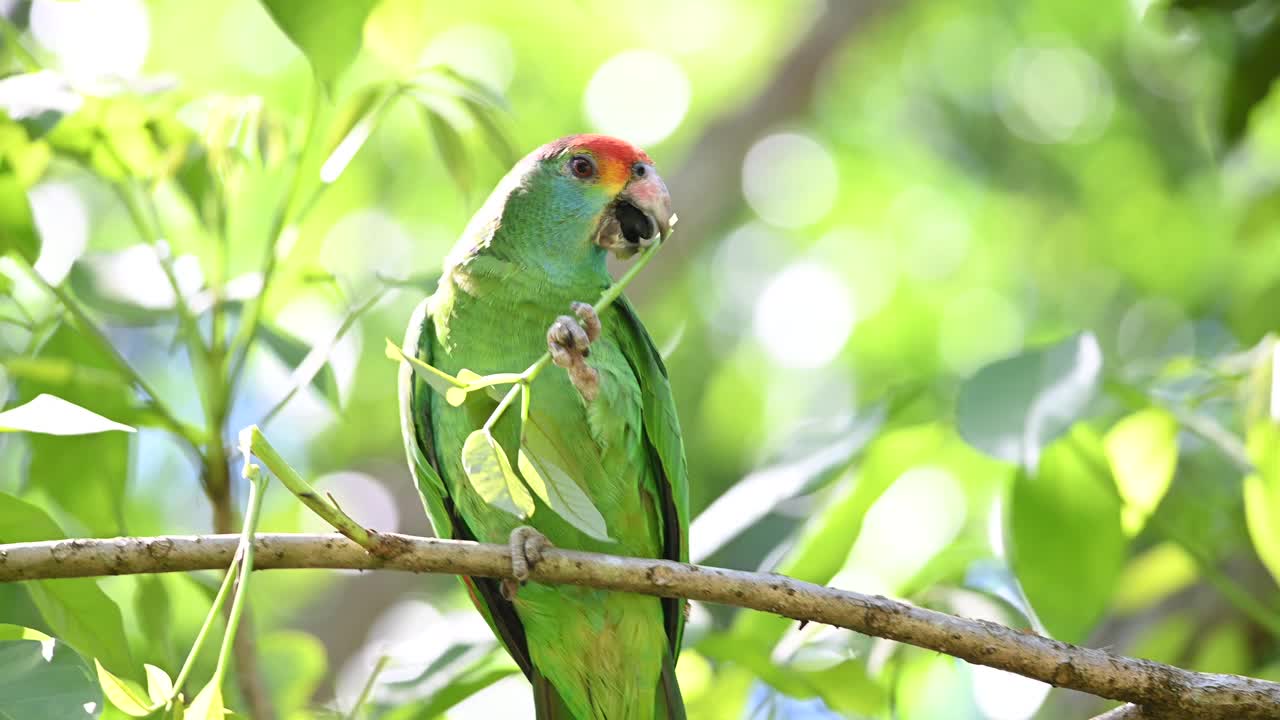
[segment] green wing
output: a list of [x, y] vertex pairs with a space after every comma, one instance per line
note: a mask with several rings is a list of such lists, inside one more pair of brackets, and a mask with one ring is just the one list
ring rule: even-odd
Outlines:
[[[623, 295], [614, 303], [627, 328], [619, 335], [627, 345], [624, 352], [640, 384], [642, 396], [642, 418], [653, 466], [657, 475], [664, 532], [664, 558], [686, 563], [689, 552], [688, 538], [689, 518], [687, 470], [682, 436], [666, 369], [659, 352], [627, 299]], [[684, 621], [683, 600], [667, 599], [663, 601], [667, 629], [674, 655], [679, 655]]]
[[[474, 540], [474, 536], [457, 512], [447, 486], [439, 472], [432, 432], [431, 414], [432, 390], [417, 377], [409, 363], [403, 361], [399, 370], [399, 391], [401, 424], [408, 462], [434, 530], [439, 538]], [[536, 683], [534, 669], [531, 662], [524, 630], [511, 604], [502, 598], [499, 584], [493, 579], [462, 577], [473, 602], [526, 676]], [[429, 314], [429, 298], [420, 303], [411, 317], [402, 348], [406, 356], [417, 357], [427, 363], [432, 363], [432, 334], [435, 329]]]

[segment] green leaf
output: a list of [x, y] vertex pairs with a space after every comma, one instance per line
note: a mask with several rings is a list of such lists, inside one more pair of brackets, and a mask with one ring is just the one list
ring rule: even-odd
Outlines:
[[1124, 528], [1130, 536], [1137, 534], [1165, 495], [1172, 481], [1177, 462], [1178, 450], [1176, 441], [1178, 429], [1177, 421], [1172, 415], [1160, 409], [1150, 408], [1133, 414], [1119, 421], [1107, 434], [1104, 441], [1105, 453], [1121, 497], [1125, 502], [1123, 513]]
[[0, 256], [12, 252], [34, 265], [40, 254], [41, 244], [25, 188], [19, 179], [11, 173], [2, 173], [0, 177]]
[[291, 717], [307, 708], [319, 684], [324, 680], [327, 668], [327, 659], [323, 644], [313, 635], [297, 631], [276, 631], [264, 635], [259, 641], [260, 663], [275, 706], [282, 717]]
[[421, 95], [417, 95], [423, 110], [424, 117], [443, 162], [451, 177], [464, 196], [469, 196], [472, 185], [472, 169], [462, 137], [438, 104], [424, 100]]
[[173, 693], [173, 681], [163, 669], [151, 664], [145, 664], [144, 668], [147, 679], [147, 691], [150, 702], [154, 705], [163, 705]]
[[1041, 450], [1064, 433], [1087, 412], [1098, 391], [1102, 366], [1102, 354], [1096, 338], [1091, 333], [1082, 333], [1050, 347], [1028, 351], [984, 367], [961, 385], [957, 400], [956, 423], [961, 436], [975, 448], [997, 459], [1033, 468]]
[[361, 46], [365, 21], [377, 0], [261, 0], [274, 22], [306, 56], [318, 80], [331, 92], [340, 76], [355, 59]]
[[[885, 433], [870, 444], [856, 477], [839, 480], [815, 517], [809, 520], [789, 552], [776, 569], [778, 573], [817, 584], [827, 584], [847, 562], [869, 510], [899, 476], [917, 462], [917, 458], [930, 456], [948, 440], [945, 431], [938, 425], [923, 425]], [[742, 641], [743, 649], [768, 654], [794, 624], [793, 620], [763, 613], [742, 613], [735, 621], [732, 634]]]
[[324, 158], [320, 170], [320, 181], [327, 184], [337, 180], [371, 135], [384, 110], [390, 105], [390, 101], [395, 95], [395, 90], [387, 85], [374, 85], [362, 89], [347, 99], [331, 124], [325, 147]]
[[53, 395], [41, 394], [28, 402], [0, 413], [0, 432], [30, 432], [61, 436], [84, 435], [113, 431], [136, 432], [134, 428], [111, 420]]
[[522, 446], [518, 452], [517, 463], [521, 474], [530, 489], [555, 513], [588, 536], [601, 541], [612, 542], [604, 518], [583, 489], [565, 470], [562, 464], [557, 462], [561, 456], [555, 445], [535, 422], [527, 422], [522, 427]]
[[139, 575], [136, 580], [136, 590], [134, 594], [134, 610], [149, 650], [148, 656], [160, 658], [167, 662], [172, 659], [172, 645], [171, 628], [173, 618], [169, 594], [164, 582], [159, 575]]
[[1249, 429], [1247, 439], [1247, 449], [1256, 471], [1244, 479], [1244, 499], [1247, 525], [1250, 538], [1259, 557], [1275, 579], [1280, 583], [1280, 425], [1264, 420]]
[[[11, 625], [0, 625], [0, 718], [54, 720], [84, 720], [98, 715], [102, 707], [102, 693], [87, 662], [68, 645], [32, 629]], [[94, 707], [94, 712], [86, 712], [86, 707]]]
[[99, 682], [108, 701], [116, 708], [133, 717], [146, 717], [149, 713], [149, 701], [147, 693], [143, 692], [142, 688], [131, 682], [123, 680], [106, 670], [99, 662], [95, 660], [95, 665]]
[[1035, 474], [1020, 473], [1013, 486], [1010, 516], [1013, 568], [1033, 609], [1052, 636], [1063, 641], [1075, 643], [1083, 640], [1110, 602], [1125, 559], [1128, 542], [1121, 526], [1120, 506], [1098, 436], [1082, 425], [1046, 449]]
[[[260, 326], [261, 338], [277, 357], [288, 367], [293, 370], [298, 368], [311, 351], [311, 347], [306, 343], [265, 322]], [[310, 384], [328, 403], [335, 410], [341, 410], [341, 400], [336, 373], [330, 363], [326, 361], [321, 368], [311, 379]]]
[[451, 388], [465, 388], [467, 384], [417, 358], [405, 354], [399, 345], [389, 339], [386, 339], [385, 353], [388, 358], [398, 362], [402, 361], [410, 363], [416, 375], [430, 386], [435, 391], [446, 396]]
[[184, 720], [224, 720], [225, 710], [220, 682], [221, 678], [215, 676], [199, 691], [186, 710], [183, 716]]
[[[121, 533], [120, 519], [129, 475], [130, 434], [112, 432], [83, 436], [32, 435], [29, 439], [30, 455], [28, 478], [33, 486], [44, 490], [64, 509], [85, 525], [92, 534], [107, 536]], [[38, 352], [38, 360], [70, 364], [74, 369], [70, 374], [44, 382], [31, 376], [19, 383], [20, 399], [31, 399], [43, 392], [56, 395], [105, 417], [133, 424], [145, 419], [135, 406], [137, 396], [123, 380], [116, 386], [81, 381], [87, 378], [104, 378], [117, 373], [113, 364], [97, 347], [71, 325], [63, 323]]]
[[465, 472], [472, 486], [485, 502], [523, 519], [534, 513], [534, 505], [532, 497], [512, 468], [504, 449], [487, 429], [482, 428], [472, 432], [467, 438], [462, 449], [462, 461]]
[[[118, 607], [100, 588], [95, 580], [88, 578], [33, 581], [25, 584], [30, 597], [55, 636], [65, 641], [84, 655], [96, 658], [114, 673], [131, 679], [138, 668], [134, 665]], [[63, 539], [65, 535], [43, 510], [11, 495], [0, 492], [0, 543], [13, 543]]]
[[431, 684], [437, 686], [443, 685], [440, 689], [417, 701], [401, 704], [380, 716], [380, 720], [435, 720], [463, 701], [500, 680], [515, 674], [520, 671], [502, 650], [494, 650], [456, 672], [447, 672], [449, 663], [435, 663], [417, 680], [423, 685], [446, 670], [443, 680], [437, 679]]

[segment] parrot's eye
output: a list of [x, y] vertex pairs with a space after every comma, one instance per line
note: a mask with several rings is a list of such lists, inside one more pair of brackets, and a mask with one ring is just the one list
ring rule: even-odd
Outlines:
[[638, 178], [643, 178], [646, 174], [647, 171], [645, 165], [642, 163], [636, 163], [633, 167], [633, 174]]
[[580, 179], [587, 179], [591, 178], [595, 175], [596, 171], [595, 165], [589, 157], [584, 155], [575, 155], [569, 162], [569, 167], [574, 176]]

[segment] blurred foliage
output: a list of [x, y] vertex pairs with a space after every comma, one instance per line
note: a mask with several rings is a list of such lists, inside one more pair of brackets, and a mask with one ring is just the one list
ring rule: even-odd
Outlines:
[[[636, 305], [668, 358], [693, 479], [695, 560], [779, 572], [1197, 669], [1280, 677], [1280, 249], [1280, 13], [1269, 1], [1197, 0], [1095, 4], [1050, 0], [894, 4], [854, 28], [816, 73], [814, 94], [783, 127], [757, 127], [751, 151], [694, 174], [681, 160], [774, 81], [782, 56], [831, 5], [813, 2], [490, 3], [113, 0], [0, 2], [0, 408], [13, 409], [48, 394], [139, 431], [70, 436], [0, 432], [0, 541], [235, 530], [248, 490], [227, 450], [240, 427], [260, 422], [285, 455], [356, 518], [378, 529], [427, 529], [403, 464], [392, 367], [379, 351], [432, 286], [443, 256], [487, 191], [519, 154], [559, 135], [591, 128], [646, 138], [684, 219], [731, 201], [700, 238], [677, 233], [682, 262], [656, 266]], [[279, 718], [337, 717], [363, 697], [359, 717], [396, 718], [523, 716], [529, 691], [451, 578], [280, 571], [254, 577], [250, 593], [259, 677]], [[777, 617], [695, 605], [678, 671], [692, 718], [1078, 718], [1103, 705], [929, 652]], [[219, 587], [214, 575], [50, 580], [0, 588], [0, 714], [26, 717], [127, 716], [166, 698]], [[279, 491], [265, 499], [259, 528], [315, 531], [316, 522]], [[179, 689], [191, 703], [218, 664], [206, 645]], [[220, 687], [229, 708], [254, 716], [233, 666]]]

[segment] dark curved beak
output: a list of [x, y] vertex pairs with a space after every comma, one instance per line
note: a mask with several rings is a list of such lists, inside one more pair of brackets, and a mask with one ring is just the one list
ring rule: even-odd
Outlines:
[[637, 166], [631, 179], [620, 194], [619, 198], [629, 203], [642, 212], [653, 223], [656, 234], [645, 238], [649, 243], [668, 236], [671, 230], [674, 216], [670, 195], [665, 183], [651, 164], [643, 164]]

